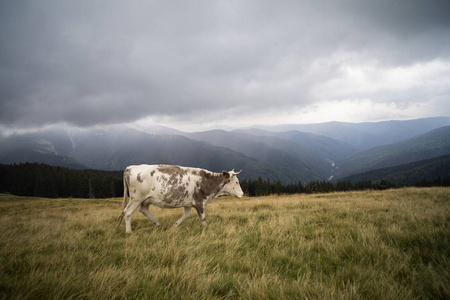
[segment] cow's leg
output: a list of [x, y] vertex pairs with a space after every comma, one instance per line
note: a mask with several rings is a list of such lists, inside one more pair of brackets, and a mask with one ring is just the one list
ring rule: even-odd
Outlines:
[[191, 208], [192, 207], [184, 207], [184, 214], [177, 222], [176, 220], [175, 227], [178, 227], [184, 220], [190, 216]]
[[133, 214], [140, 205], [141, 204], [140, 202], [136, 202], [130, 201], [124, 210], [125, 215], [126, 231], [127, 233], [131, 233], [131, 218]]
[[150, 213], [149, 208], [150, 203], [145, 203], [145, 202], [141, 204], [140, 211], [142, 213], [151, 221], [153, 222], [156, 227], [160, 227], [160, 224], [156, 218]]
[[199, 217], [201, 221], [203, 226], [206, 226], [206, 219], [204, 211], [204, 205], [203, 203], [199, 203], [194, 206], [197, 211]]

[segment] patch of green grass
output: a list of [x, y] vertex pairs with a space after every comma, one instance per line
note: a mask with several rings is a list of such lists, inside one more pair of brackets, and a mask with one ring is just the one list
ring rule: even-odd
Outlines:
[[0, 299], [49, 299], [60, 298], [139, 299], [143, 298], [164, 299], [180, 298], [187, 299], [393, 299], [449, 299], [450, 293], [450, 188], [408, 188], [397, 190], [249, 198], [220, 198], [206, 208], [208, 226], [204, 229], [194, 214], [177, 229], [171, 226], [183, 213], [182, 209], [166, 210], [150, 207], [162, 226], [159, 230], [137, 211], [132, 218], [133, 234], [124, 234], [124, 223], [115, 231], [115, 219], [120, 213], [121, 199], [57, 199], [23, 198], [0, 194]]

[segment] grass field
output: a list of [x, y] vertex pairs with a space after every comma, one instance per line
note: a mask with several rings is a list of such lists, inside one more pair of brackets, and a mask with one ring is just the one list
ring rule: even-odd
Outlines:
[[132, 225], [134, 232], [126, 236], [124, 223], [115, 231], [115, 220], [120, 213], [122, 199], [56, 199], [24, 198], [0, 194], [0, 299], [227, 299], [231, 298], [250, 299], [450, 299], [450, 188], [408, 188], [396, 190], [265, 197], [257, 198], [220, 198], [206, 208], [208, 226], [204, 229], [195, 213], [178, 228], [172, 228], [173, 223], [183, 214], [183, 209], [163, 210], [154, 207], [149, 208], [162, 224], [161, 229], [154, 229], [153, 224], [137, 211], [133, 217]]

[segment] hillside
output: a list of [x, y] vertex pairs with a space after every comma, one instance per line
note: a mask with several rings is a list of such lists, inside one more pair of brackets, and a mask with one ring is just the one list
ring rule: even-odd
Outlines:
[[36, 132], [20, 134], [16, 134], [5, 137], [0, 135], [0, 163], [9, 164], [25, 162], [38, 163], [42, 163], [57, 166], [67, 167], [73, 169], [87, 169], [89, 167], [71, 156], [73, 149], [73, 144], [70, 136], [68, 130], [55, 128], [52, 128]]
[[357, 154], [349, 158], [342, 161], [338, 166], [338, 173], [335, 178], [341, 178], [349, 176], [353, 174], [366, 172], [371, 170], [390, 167], [444, 155], [450, 154], [450, 126], [437, 129], [425, 134], [397, 143], [389, 145], [377, 147]]
[[[254, 136], [254, 138], [272, 146], [278, 147], [286, 151], [288, 151], [293, 148], [293, 144], [307, 152], [318, 157], [324, 158], [328, 161], [339, 162], [346, 158], [351, 156], [361, 151], [361, 149], [344, 142], [328, 137], [320, 135], [304, 132], [294, 130], [281, 132], [274, 132], [256, 129], [240, 129], [233, 132]], [[284, 142], [280, 144], [280, 140]], [[290, 143], [286, 143], [287, 140]]]
[[268, 132], [248, 133], [244, 131], [239, 131], [229, 132], [218, 130], [212, 131], [193, 133], [186, 133], [185, 136], [196, 140], [203, 141], [216, 146], [228, 148], [261, 161], [288, 168], [320, 178], [327, 178], [332, 175], [334, 168], [334, 162], [357, 152], [355, 148], [351, 146], [329, 138], [297, 132], [289, 132], [276, 134]]
[[428, 132], [438, 128], [450, 125], [450, 117], [436, 117], [432, 118], [428, 118], [409, 120], [397, 120], [377, 122], [354, 123], [338, 122], [331, 122], [316, 124], [300, 124], [272, 126], [260, 126], [260, 128], [272, 131], [282, 132], [292, 130], [311, 133], [326, 136], [344, 142], [365, 150], [375, 147], [399, 142]]
[[350, 180], [353, 183], [364, 181], [379, 182], [383, 180], [389, 181], [394, 184], [411, 185], [421, 182], [435, 180], [440, 177], [442, 179], [450, 179], [450, 154], [438, 157], [392, 167], [378, 169], [353, 175], [342, 179], [344, 181]]
[[227, 148], [217, 147], [204, 142], [197, 141], [178, 135], [149, 133], [126, 127], [113, 127], [106, 129], [78, 130], [48, 130], [3, 138], [0, 151], [0, 162], [5, 164], [25, 162], [43, 162], [48, 164], [81, 169], [86, 168], [104, 170], [122, 170], [127, 166], [133, 164], [177, 164], [204, 168], [214, 171], [237, 169], [243, 169], [241, 178], [268, 178], [286, 183], [295, 182], [299, 180], [306, 182], [320, 178], [307, 170], [303, 172], [258, 160]]

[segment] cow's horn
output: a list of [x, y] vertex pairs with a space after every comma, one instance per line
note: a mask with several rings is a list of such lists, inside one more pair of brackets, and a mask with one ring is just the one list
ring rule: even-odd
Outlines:
[[242, 172], [242, 168], [239, 172], [233, 174], [236, 175], [237, 175], [241, 173]]

